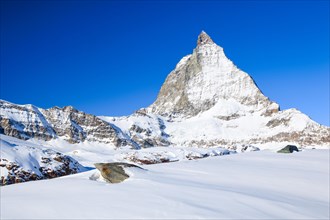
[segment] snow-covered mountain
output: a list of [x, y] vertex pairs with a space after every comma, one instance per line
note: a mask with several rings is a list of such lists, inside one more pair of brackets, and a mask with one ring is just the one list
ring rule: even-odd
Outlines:
[[[59, 108], [42, 109], [32, 105], [18, 105], [0, 99], [0, 122], [1, 146], [0, 151], [1, 181], [3, 185], [18, 182], [55, 177], [78, 172], [85, 169], [72, 158], [76, 158], [80, 162], [88, 162], [89, 166], [96, 162], [112, 161], [126, 161], [143, 164], [176, 161], [183, 159], [201, 158], [220, 155], [224, 154], [220, 147], [239, 152], [250, 150], [270, 148], [281, 148], [287, 144], [295, 144], [301, 147], [324, 147], [329, 148], [330, 138], [330, 128], [319, 124], [313, 121], [307, 116], [296, 109], [280, 110], [278, 104], [269, 100], [260, 90], [249, 75], [236, 67], [225, 55], [223, 49], [214, 43], [206, 33], [202, 32], [198, 38], [197, 45], [192, 54], [184, 57], [166, 79], [155, 102], [147, 108], [140, 109], [131, 115], [123, 117], [96, 116], [79, 111], [70, 106]], [[154, 151], [138, 152], [133, 150], [152, 147], [160, 147]], [[201, 152], [195, 148], [212, 148]], [[161, 148], [166, 147], [167, 151]]]
[[275, 144], [283, 145], [287, 143], [296, 144], [302, 147], [318, 146], [329, 147], [330, 139], [330, 128], [316, 123], [307, 116], [296, 109], [290, 109], [281, 111], [278, 104], [270, 100], [263, 94], [249, 75], [237, 67], [226, 56], [223, 49], [212, 41], [213, 40], [203, 31], [198, 37], [197, 45], [192, 54], [183, 57], [166, 79], [155, 102], [147, 108], [140, 109], [130, 116], [118, 117], [96, 116], [79, 111], [70, 106], [62, 108], [56, 107], [48, 109], [43, 109], [30, 105], [17, 105], [6, 101], [0, 100], [0, 134], [11, 136], [25, 140], [29, 139], [46, 141], [53, 140], [65, 140], [69, 144], [74, 144], [79, 148], [79, 143], [100, 143], [106, 146], [114, 148], [128, 147], [134, 149], [158, 146], [203, 147], [216, 147], [220, 146], [231, 149], [235, 149], [247, 144], [261, 146], [265, 148]]
[[[303, 147], [312, 146], [329, 146], [330, 140], [330, 129], [315, 122], [306, 115], [295, 109], [280, 111], [279, 105], [268, 98], [263, 94], [249, 75], [236, 67], [225, 55], [222, 47], [216, 45], [213, 40], [204, 31], [198, 36], [197, 45], [192, 54], [186, 56], [177, 64], [175, 69], [169, 74], [162, 86], [156, 101], [149, 108], [141, 109], [131, 116], [119, 118], [100, 117], [118, 126], [128, 135], [142, 135], [126, 128], [135, 125], [139, 126], [144, 130], [149, 131], [149, 136], [153, 134], [160, 134], [160, 129], [166, 136], [168, 141], [174, 146], [189, 146], [202, 147], [223, 146], [227, 148], [237, 148], [243, 144], [262, 145], [266, 147], [275, 143], [293, 143]], [[158, 120], [162, 121], [161, 126], [158, 126]]]
[[186, 56], [177, 64], [175, 69], [169, 74], [159, 93], [157, 100], [146, 110], [153, 113], [171, 117], [192, 117], [204, 112], [218, 104], [222, 107], [218, 109], [217, 116], [222, 116], [227, 117], [243, 115], [247, 112], [263, 111], [266, 116], [279, 111], [279, 106], [275, 103], [271, 102], [267, 97], [263, 95], [249, 75], [236, 67], [225, 55], [223, 48], [215, 44], [209, 36], [203, 31], [199, 36], [197, 41], [197, 45], [192, 54]]
[[[202, 32], [198, 38], [197, 45], [192, 54], [184, 57], [166, 79], [155, 102], [148, 107], [137, 110], [134, 114], [122, 117], [96, 116], [69, 107], [44, 109], [31, 105], [20, 105], [0, 100], [0, 186], [35, 180], [48, 179], [83, 172], [79, 174], [51, 180], [1, 187], [0, 219], [48, 219], [74, 218], [102, 219], [143, 218], [189, 219], [202, 218], [263, 219], [267, 218], [282, 219], [329, 219], [329, 172], [330, 128], [317, 123], [296, 109], [280, 110], [279, 105], [266, 97], [248, 74], [239, 69], [226, 57], [222, 48], [215, 44], [206, 33]], [[117, 173], [115, 168], [98, 171], [92, 168], [97, 163], [121, 162], [138, 164], [143, 170], [132, 167], [123, 173], [130, 178], [116, 186], [105, 182], [103, 173]], [[298, 145], [301, 151], [288, 155], [274, 153], [288, 144]], [[154, 163], [163, 163], [156, 166], [146, 166]], [[244, 155], [236, 153], [255, 151]], [[209, 158], [198, 161], [189, 161], [203, 158]], [[303, 148], [324, 148], [328, 149], [307, 149]]]

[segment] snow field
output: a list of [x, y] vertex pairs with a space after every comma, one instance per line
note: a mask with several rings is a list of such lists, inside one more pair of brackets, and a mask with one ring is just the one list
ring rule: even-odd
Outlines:
[[172, 163], [143, 166], [146, 170], [130, 169], [131, 178], [119, 184], [109, 184], [102, 181], [89, 180], [91, 176], [97, 174], [96, 170], [50, 180], [45, 180], [1, 187], [1, 219], [58, 219], [62, 218], [97, 219], [194, 219], [198, 218], [229, 219], [329, 219], [329, 150], [305, 150], [301, 152], [290, 154], [279, 154], [268, 151], [261, 151], [207, 158], [200, 160], [184, 161]]

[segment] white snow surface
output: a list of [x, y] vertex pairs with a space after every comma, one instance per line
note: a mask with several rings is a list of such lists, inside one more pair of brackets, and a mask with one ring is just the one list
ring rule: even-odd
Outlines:
[[130, 178], [119, 184], [109, 184], [101, 180], [96, 181], [89, 178], [99, 174], [96, 170], [50, 180], [45, 180], [1, 187], [1, 219], [329, 219], [329, 150], [306, 150], [291, 154], [280, 154], [269, 151], [261, 151], [207, 158], [206, 159], [144, 166], [145, 170], [129, 169]]

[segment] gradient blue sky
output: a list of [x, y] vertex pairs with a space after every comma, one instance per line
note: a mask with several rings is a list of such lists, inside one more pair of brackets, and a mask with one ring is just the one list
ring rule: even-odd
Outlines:
[[190, 54], [195, 47], [198, 34], [204, 29], [215, 42], [224, 48], [226, 54], [237, 66], [251, 75], [265, 95], [280, 104], [282, 109], [294, 107], [309, 115], [312, 119], [329, 126], [329, 1], [161, 1], [29, 1], [1, 0], [1, 99], [20, 104], [30, 103], [43, 108], [70, 105], [92, 114], [117, 116], [130, 114], [141, 107], [146, 107], [154, 101], [165, 78], [183, 56]]

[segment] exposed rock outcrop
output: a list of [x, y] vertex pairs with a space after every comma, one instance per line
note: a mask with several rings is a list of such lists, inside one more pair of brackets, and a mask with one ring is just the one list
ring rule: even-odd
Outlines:
[[279, 153], [293, 153], [294, 151], [299, 152], [298, 148], [294, 145], [288, 145], [282, 149], [276, 152]]
[[118, 162], [114, 162], [112, 163], [98, 163], [94, 164], [97, 169], [99, 170], [101, 175], [107, 182], [112, 183], [119, 183], [123, 181], [128, 178], [129, 178], [129, 173], [128, 175], [125, 171], [126, 168], [135, 168], [144, 169], [140, 167], [133, 164]]
[[206, 44], [211, 44], [215, 43], [213, 41], [210, 37], [206, 32], [202, 31], [198, 37], [197, 44], [197, 46], [200, 46]]

